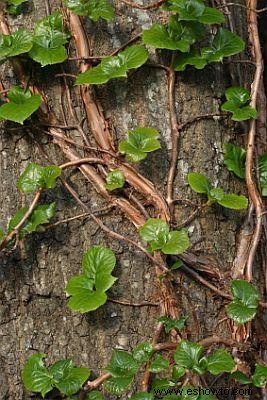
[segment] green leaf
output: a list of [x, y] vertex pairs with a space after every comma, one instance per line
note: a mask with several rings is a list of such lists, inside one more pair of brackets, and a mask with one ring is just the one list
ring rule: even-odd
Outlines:
[[121, 395], [127, 388], [132, 382], [133, 378], [131, 377], [113, 377], [105, 381], [104, 385], [103, 385], [105, 390], [106, 390], [110, 393], [116, 395]]
[[230, 372], [234, 369], [235, 365], [234, 359], [232, 357], [227, 351], [222, 349], [217, 349], [219, 350], [215, 350], [213, 354], [208, 357], [207, 358], [207, 369], [211, 374], [216, 375], [217, 375], [223, 372]]
[[150, 365], [149, 370], [150, 372], [154, 373], [158, 373], [164, 370], [169, 367], [169, 361], [164, 358], [161, 354], [156, 354], [155, 358]]
[[177, 71], [183, 71], [185, 70], [187, 65], [193, 66], [197, 69], [202, 69], [206, 66], [208, 62], [206, 57], [200, 54], [200, 52], [196, 50], [191, 50], [193, 51], [189, 53], [179, 54], [179, 55], [175, 60], [174, 65], [174, 69]]
[[144, 392], [140, 392], [135, 394], [129, 399], [132, 400], [153, 400], [154, 398], [153, 394], [152, 393]]
[[202, 367], [200, 365], [200, 360], [203, 354], [203, 346], [200, 345], [196, 343], [187, 341], [188, 340], [182, 340], [178, 346], [174, 355], [174, 359], [177, 365], [181, 367], [183, 367], [187, 369], [193, 370], [197, 373], [201, 374], [204, 372]]
[[262, 194], [262, 196], [267, 196], [267, 154], [265, 154], [259, 157], [259, 167], [260, 179], [260, 183]]
[[228, 305], [226, 310], [228, 317], [235, 321], [238, 324], [243, 324], [251, 320], [255, 317], [257, 310], [259, 295], [258, 291], [253, 285], [248, 282], [244, 280], [233, 280], [231, 283], [231, 290], [234, 298], [232, 302]]
[[210, 182], [203, 174], [197, 173], [190, 173], [187, 175], [187, 179], [190, 186], [192, 190], [198, 193], [208, 194], [211, 188], [211, 186]]
[[196, 22], [184, 21], [179, 22], [177, 16], [171, 16], [170, 19], [169, 24], [166, 25], [158, 24], [153, 25], [150, 29], [143, 31], [142, 38], [144, 43], [153, 47], [158, 48], [173, 50], [179, 50], [182, 52], [188, 52], [190, 49], [190, 45], [194, 44], [197, 41], [202, 39], [205, 31], [203, 25]]
[[61, 175], [61, 169], [55, 165], [51, 165], [46, 167], [43, 167], [38, 164], [34, 163], [30, 163], [21, 175], [17, 183], [17, 187], [24, 193], [30, 193], [35, 191], [40, 188], [50, 189], [55, 187], [57, 178]]
[[126, 154], [126, 159], [131, 162], [138, 162], [145, 158], [149, 152], [155, 151], [161, 147], [160, 143], [158, 139], [159, 135], [158, 131], [156, 129], [143, 127], [139, 127], [132, 131], [129, 131], [127, 139], [119, 143], [119, 150], [122, 154]]
[[170, 267], [172, 269], [170, 270], [174, 270], [178, 269], [183, 266], [183, 261], [179, 259]]
[[111, 274], [116, 264], [116, 258], [113, 251], [109, 249], [102, 246], [93, 246], [84, 254], [82, 262], [83, 272], [88, 278], [92, 283], [95, 289], [103, 292], [108, 290], [113, 284], [117, 279], [112, 276]]
[[239, 371], [236, 371], [232, 373], [230, 377], [240, 383], [246, 385], [251, 383], [251, 381], [243, 372]]
[[57, 178], [61, 175], [62, 169], [55, 165], [48, 165], [50, 166], [43, 167], [42, 176], [43, 184], [42, 182], [42, 187], [46, 188], [47, 189], [51, 189], [55, 188], [57, 182]]
[[54, 202], [50, 204], [44, 204], [36, 206], [30, 216], [25, 223], [23, 230], [27, 232], [30, 233], [37, 231], [40, 226], [50, 222], [51, 218], [54, 216], [56, 207], [56, 203]]
[[267, 365], [257, 364], [256, 365], [255, 371], [252, 377], [252, 381], [255, 386], [258, 387], [262, 388], [266, 387], [267, 383]]
[[200, 394], [200, 396], [196, 399], [199, 400], [217, 400], [217, 397], [216, 397], [211, 394], [205, 395], [207, 394]]
[[190, 245], [190, 243], [187, 231], [183, 229], [179, 231], [173, 231], [169, 233], [167, 242], [164, 245], [161, 250], [165, 254], [180, 254], [186, 251]]
[[110, 374], [114, 377], [133, 377], [137, 372], [139, 368], [139, 364], [130, 353], [120, 350], [113, 350], [111, 359], [109, 363], [106, 368], [107, 372], [112, 373]]
[[186, 371], [184, 367], [181, 367], [177, 365], [174, 365], [172, 371], [172, 379], [176, 380], [176, 381], [180, 379], [184, 375]]
[[224, 57], [228, 57], [239, 53], [245, 49], [245, 42], [237, 35], [228, 30], [220, 27], [213, 41], [210, 49], [202, 49], [202, 54], [207, 56], [208, 62], [217, 62], [222, 61]]
[[38, 62], [43, 66], [64, 62], [67, 58], [67, 54], [66, 50], [64, 46], [67, 43], [69, 35], [64, 31], [63, 20], [61, 14], [57, 11], [50, 15], [38, 21], [35, 26], [34, 33], [33, 42], [33, 46], [29, 54], [32, 59]]
[[227, 101], [221, 105], [221, 109], [224, 111], [228, 111], [232, 113], [232, 120], [236, 121], [240, 121], [247, 120], [251, 118], [257, 118], [257, 113], [256, 109], [252, 107], [247, 104], [250, 100], [250, 93], [245, 89], [241, 87], [231, 87], [226, 90], [225, 94]]
[[225, 143], [224, 146], [224, 163], [229, 171], [231, 171], [235, 173], [235, 175], [242, 179], [246, 178], [245, 177], [245, 166], [246, 152], [243, 148], [230, 143]]
[[7, 58], [16, 56], [29, 52], [32, 47], [32, 34], [27, 31], [23, 29], [20, 29], [10, 35], [0, 35], [0, 60], [3, 60]]
[[139, 364], [143, 364], [147, 362], [150, 358], [154, 352], [154, 348], [153, 347], [150, 343], [146, 342], [142, 342], [144, 343], [141, 343], [134, 348], [132, 353], [134, 358]]
[[206, 5], [200, 0], [169, 0], [162, 6], [163, 10], [172, 11], [179, 13], [179, 20], [196, 21], [205, 24], [219, 24], [224, 22], [225, 20], [223, 13], [214, 8], [204, 6]]
[[157, 394], [160, 393], [164, 396], [164, 392], [168, 393], [168, 389], [171, 387], [173, 387], [177, 384], [176, 383], [165, 378], [161, 379], [154, 379], [152, 383], [152, 389], [153, 393]]
[[17, 226], [24, 216], [28, 209], [28, 207], [21, 207], [10, 220], [8, 226], [8, 233], [9, 233]]
[[85, 400], [103, 400], [103, 396], [101, 392], [97, 390], [92, 390], [94, 391], [89, 392], [87, 395]]
[[134, 45], [121, 52], [117, 55], [104, 58], [99, 65], [90, 69], [83, 73], [78, 76], [76, 81], [76, 85], [87, 84], [102, 84], [108, 82], [111, 78], [127, 77], [128, 70], [138, 68], [146, 62], [148, 58], [148, 53], [146, 49], [142, 46], [138, 45]]
[[105, 303], [107, 299], [105, 292], [112, 286], [117, 279], [110, 274], [114, 268], [116, 263], [116, 259], [114, 254], [111, 250], [101, 246], [92, 246], [84, 255], [82, 260], [83, 274], [71, 278], [65, 290], [68, 294], [72, 296], [69, 300], [68, 305], [71, 309], [83, 313], [95, 310]]
[[178, 397], [178, 400], [198, 400], [199, 396], [199, 390], [196, 388], [190, 385], [186, 385], [188, 386], [183, 386], [180, 390], [180, 392], [182, 392], [181, 396]]
[[222, 199], [216, 201], [221, 205], [224, 207], [237, 210], [244, 209], [246, 209], [248, 205], [248, 200], [245, 196], [241, 195], [231, 194], [225, 194]]
[[106, 188], [110, 191], [123, 187], [125, 183], [125, 178], [123, 172], [117, 169], [118, 170], [113, 170], [113, 171], [108, 173], [106, 179]]
[[[55, 384], [55, 385], [62, 394], [67, 395], [69, 396], [78, 392], [82, 387], [88, 378], [90, 374], [90, 370], [88, 368], [84, 368], [72, 366], [68, 368], [65, 368], [62, 376]], [[53, 373], [54, 373], [56, 363], [55, 365], [54, 363], [53, 368], [54, 368]]]
[[169, 228], [168, 224], [164, 221], [160, 219], [155, 218], [151, 218], [146, 221], [146, 222], [139, 230], [140, 235], [143, 240], [149, 242], [151, 246], [152, 250], [154, 250], [161, 249], [167, 241], [168, 239], [169, 232]]
[[42, 187], [43, 173], [43, 167], [35, 163], [30, 163], [21, 175], [17, 183], [17, 186], [22, 192], [26, 193], [30, 193], [35, 192], [38, 188]]
[[40, 392], [44, 398], [46, 393], [50, 392], [53, 387], [53, 376], [47, 369], [44, 365], [43, 360], [46, 356], [46, 355], [42, 353], [38, 353], [31, 356], [27, 361], [24, 366], [22, 374], [22, 379], [26, 389], [32, 392]]
[[188, 316], [184, 316], [179, 319], [173, 319], [169, 317], [163, 316], [159, 318], [158, 317], [158, 321], [163, 323], [165, 328], [165, 332], [168, 333], [173, 329], [178, 329], [176, 330], [180, 331], [184, 328], [186, 320], [188, 319]]
[[38, 109], [41, 104], [41, 96], [37, 94], [33, 96], [29, 90], [24, 91], [23, 89], [17, 86], [13, 86], [11, 90], [8, 93], [8, 97], [10, 101], [8, 103], [4, 104], [0, 107], [0, 118], [22, 124], [28, 118]]
[[113, 7], [108, 0], [64, 0], [65, 6], [78, 15], [82, 16], [86, 16], [93, 20], [93, 21], [97, 21], [101, 18], [106, 20], [110, 20], [114, 18], [115, 13]]

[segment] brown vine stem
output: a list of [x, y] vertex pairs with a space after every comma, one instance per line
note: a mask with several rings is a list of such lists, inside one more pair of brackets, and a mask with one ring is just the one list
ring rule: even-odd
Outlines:
[[59, 166], [62, 169], [64, 169], [72, 167], [76, 167], [83, 164], [97, 164], [106, 165], [106, 162], [102, 159], [91, 157], [83, 158], [65, 163]]
[[[88, 124], [95, 139], [100, 148], [114, 152], [114, 148], [113, 139], [104, 116], [103, 110], [99, 102], [95, 98], [91, 88], [87, 86], [83, 85], [80, 89], [87, 117]], [[145, 197], [149, 201], [150, 201], [159, 212], [162, 218], [169, 221], [170, 217], [169, 209], [164, 199], [152, 183], [141, 175], [132, 167], [126, 163], [117, 160], [115, 164], [114, 159], [107, 158], [111, 168], [118, 167], [124, 174], [126, 181]], [[86, 57], [90, 55], [86, 34], [80, 18], [76, 15], [68, 11], [70, 30], [74, 38], [78, 57]], [[87, 66], [81, 63], [80, 68], [81, 73], [87, 71]]]
[[[256, 120], [252, 119], [250, 122], [250, 126], [248, 136], [246, 158], [246, 166], [245, 171], [246, 183], [249, 195], [249, 197], [255, 208], [255, 212], [256, 216], [255, 221], [255, 226], [251, 241], [250, 250], [248, 256], [246, 267], [246, 277], [248, 281], [252, 281], [253, 277], [253, 265], [257, 248], [261, 237], [262, 221], [263, 218], [262, 213], [262, 199], [253, 178], [253, 170], [254, 164], [253, 159], [255, 147], [255, 140], [257, 125]], [[256, 64], [256, 68], [251, 92], [251, 106], [256, 108], [259, 91], [262, 80], [263, 68], [263, 62], [261, 50], [261, 46], [259, 37], [257, 15], [249, 9], [257, 9], [257, 0], [248, 0], [248, 4], [249, 8], [248, 13], [248, 23], [250, 36], [250, 40], [252, 48], [252, 57]]]
[[23, 225], [27, 219], [31, 214], [36, 206], [40, 198], [42, 191], [42, 189], [39, 189], [36, 193], [28, 209], [21, 220], [20, 221], [14, 228], [4, 239], [0, 245], [0, 251], [2, 251], [7, 245], [18, 233], [20, 229]]
[[108, 379], [112, 377], [113, 376], [109, 373], [105, 373], [93, 381], [88, 381], [85, 385], [83, 389], [85, 391], [89, 391], [93, 390], [97, 388], [104, 382]]
[[113, 303], [118, 304], [125, 306], [136, 307], [144, 307], [148, 306], [157, 307], [159, 306], [159, 303], [154, 303], [146, 301], [141, 302], [139, 303], [131, 302], [123, 300], [120, 300], [108, 298], [108, 301]]

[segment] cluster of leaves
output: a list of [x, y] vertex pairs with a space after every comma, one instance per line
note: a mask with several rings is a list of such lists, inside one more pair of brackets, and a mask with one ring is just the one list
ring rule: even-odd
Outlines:
[[[18, 179], [17, 186], [23, 193], [31, 193], [36, 191], [41, 188], [47, 189], [51, 189], [56, 186], [57, 178], [61, 175], [61, 170], [58, 166], [52, 165], [44, 167], [35, 163], [30, 163]], [[19, 236], [21, 240], [25, 235], [33, 232], [42, 230], [42, 226], [50, 222], [51, 218], [55, 215], [56, 205], [54, 202], [49, 204], [43, 204], [37, 205], [29, 216], [24, 222], [20, 229]], [[7, 229], [7, 234], [13, 231], [14, 229], [24, 217], [28, 210], [28, 207], [21, 207], [10, 220]], [[1, 230], [0, 233], [0, 241], [6, 236], [5, 232]]]
[[123, 172], [117, 169], [108, 173], [106, 179], [106, 188], [110, 191], [121, 188], [124, 186], [125, 182], [125, 178]]
[[146, 62], [148, 58], [148, 53], [146, 49], [142, 46], [138, 45], [134, 45], [129, 47], [115, 56], [110, 56], [103, 59], [99, 65], [90, 69], [83, 73], [79, 74], [76, 81], [76, 85], [87, 84], [100, 84], [107, 83], [110, 79], [122, 77], [127, 77], [127, 73], [129, 70], [138, 68]]
[[29, 0], [8, 0], [7, 3], [8, 7], [7, 8], [8, 13], [16, 15], [21, 13], [22, 9], [22, 4], [28, 1]]
[[236, 323], [240, 325], [245, 323], [251, 320], [255, 317], [257, 311], [259, 296], [258, 290], [251, 284], [245, 280], [232, 280], [231, 283], [231, 289], [233, 297], [233, 301], [228, 305], [226, 310], [228, 317], [232, 319]]
[[104, 387], [107, 391], [115, 395], [119, 395], [124, 392], [127, 388], [132, 382], [134, 377], [138, 371], [141, 366], [145, 363], [149, 361], [154, 352], [153, 346], [149, 343], [145, 342], [139, 344], [135, 349], [134, 347], [132, 354], [125, 351], [119, 350], [113, 350], [112, 356], [106, 370], [113, 376], [105, 382]]
[[61, 175], [62, 169], [55, 165], [51, 165], [44, 167], [38, 164], [34, 163], [29, 163], [28, 165], [18, 180], [17, 186], [22, 192], [27, 193], [31, 193], [36, 191], [41, 188], [47, 189], [51, 189], [55, 188], [57, 182], [57, 178]]
[[104, 304], [107, 300], [106, 292], [114, 283], [118, 279], [111, 275], [116, 263], [116, 259], [114, 253], [110, 249], [100, 246], [92, 246], [84, 255], [82, 261], [82, 274], [72, 277], [69, 281], [65, 289], [67, 294], [71, 296], [68, 302], [68, 306], [73, 310], [83, 313], [95, 310]]
[[13, 86], [11, 90], [8, 92], [8, 96], [9, 102], [5, 104], [0, 107], [0, 120], [2, 119], [11, 121], [16, 122], [22, 124], [28, 118], [40, 107], [42, 99], [40, 95], [36, 94], [33, 95], [29, 90], [23, 90], [23, 88], [17, 86]]
[[119, 143], [119, 150], [121, 154], [126, 154], [126, 160], [135, 163], [141, 161], [147, 157], [147, 153], [152, 152], [156, 150], [162, 148], [158, 139], [160, 133], [156, 129], [145, 127], [140, 127], [128, 132], [127, 138]]
[[188, 318], [188, 316], [184, 316], [177, 320], [178, 319], [173, 319], [169, 317], [165, 316], [163, 316], [158, 318], [158, 321], [163, 323], [163, 324], [165, 328], [165, 332], [168, 333], [172, 330], [175, 329], [179, 331], [180, 331], [183, 329]]
[[114, 9], [109, 0], [64, 0], [64, 5], [70, 10], [76, 14], [80, 16], [85, 16], [93, 20], [93, 21], [97, 21], [101, 18], [105, 20], [109, 20], [113, 19], [115, 14]]
[[63, 22], [62, 16], [57, 10], [54, 13], [36, 22], [33, 34], [23, 29], [20, 29], [10, 35], [0, 35], [0, 60], [5, 60], [8, 58], [20, 55], [26, 53], [34, 60], [44, 66], [64, 62], [67, 58], [67, 53], [64, 46], [68, 41], [69, 35], [65, 32]]
[[253, 119], [257, 118], [257, 110], [249, 105], [248, 104], [251, 99], [250, 93], [246, 89], [242, 87], [230, 87], [225, 91], [225, 95], [227, 100], [221, 107], [222, 111], [227, 111], [232, 113], [232, 120], [237, 121], [242, 121], [247, 120], [253, 118]]
[[198, 173], [189, 173], [187, 177], [190, 187], [197, 193], [203, 194], [207, 195], [208, 199], [208, 205], [213, 205], [211, 204], [217, 203], [224, 207], [237, 210], [243, 209], [247, 208], [248, 202], [247, 198], [243, 195], [229, 194], [225, 194], [221, 188], [213, 188], [210, 181], [202, 174]]
[[24, 365], [22, 376], [23, 382], [27, 390], [34, 392], [41, 393], [43, 397], [54, 388], [57, 388], [61, 394], [69, 396], [77, 393], [82, 386], [89, 377], [91, 371], [87, 368], [76, 367], [71, 359], [61, 360], [48, 367], [45, 366], [43, 360], [47, 356], [42, 353], [38, 353], [31, 356]]
[[190, 243], [187, 231], [185, 229], [179, 230], [170, 231], [169, 225], [164, 221], [160, 219], [156, 218], [149, 218], [146, 222], [139, 230], [140, 235], [143, 240], [149, 243], [150, 247], [150, 251], [161, 250], [165, 254], [180, 254], [186, 251], [190, 245]]

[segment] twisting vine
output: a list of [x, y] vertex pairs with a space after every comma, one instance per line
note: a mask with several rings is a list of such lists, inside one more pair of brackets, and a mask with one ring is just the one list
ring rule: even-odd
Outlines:
[[[36, 22], [32, 33], [23, 28], [11, 33], [5, 13], [20, 13], [26, 0], [10, 0], [0, 5], [0, 61], [10, 61], [20, 85], [6, 89], [0, 81], [0, 94], [3, 100], [0, 110], [0, 119], [27, 125], [33, 113], [37, 113], [38, 123], [35, 127], [49, 136], [68, 161], [61, 165], [42, 166], [34, 163], [29, 164], [18, 180], [17, 187], [24, 193], [35, 193], [29, 206], [19, 209], [9, 222], [6, 231], [0, 230], [0, 250], [4, 257], [15, 251], [25, 236], [33, 232], [51, 229], [59, 224], [82, 218], [92, 218], [103, 231], [115, 239], [129, 243], [143, 252], [155, 270], [161, 299], [159, 303], [143, 302], [139, 304], [108, 298], [107, 292], [117, 279], [112, 274], [117, 259], [111, 249], [94, 245], [83, 255], [81, 275], [71, 277], [65, 289], [68, 296], [68, 306], [76, 312], [85, 313], [95, 310], [109, 301], [137, 307], [148, 306], [159, 307], [159, 316], [152, 342], [141, 343], [130, 352], [114, 350], [104, 375], [89, 381], [90, 369], [75, 366], [71, 360], [61, 360], [46, 368], [44, 363], [45, 353], [34, 353], [24, 365], [22, 377], [27, 390], [45, 395], [55, 388], [64, 396], [70, 399], [100, 400], [103, 396], [99, 387], [112, 394], [120, 395], [127, 390], [138, 372], [142, 370], [141, 392], [132, 395], [132, 400], [152, 400], [154, 396], [169, 399], [211, 400], [216, 398], [207, 385], [203, 375], [210, 374], [216, 376], [225, 373], [241, 384], [264, 388], [267, 381], [267, 367], [263, 362], [256, 364], [249, 376], [237, 368], [241, 365], [226, 349], [220, 348], [210, 353], [209, 348], [215, 344], [237, 349], [245, 347], [250, 325], [259, 307], [267, 308], [253, 282], [253, 266], [265, 216], [262, 197], [267, 195], [267, 155], [263, 154], [259, 161], [260, 187], [256, 183], [254, 169], [257, 118], [262, 109], [257, 102], [263, 74], [263, 65], [257, 23], [257, 0], [250, 0], [247, 7], [252, 58], [246, 62], [253, 62], [256, 67], [251, 93], [239, 86], [229, 87], [225, 93], [226, 99], [219, 114], [205, 114], [184, 122], [179, 119], [175, 102], [175, 80], [178, 72], [193, 67], [200, 70], [208, 64], [219, 62], [244, 50], [246, 44], [238, 35], [222, 27], [225, 19], [219, 8], [208, 7], [202, 0], [169, 0], [159, 1], [143, 6], [128, 0], [123, 0], [125, 6], [145, 10], [160, 10], [168, 13], [168, 23], [156, 24], [139, 34], [108, 56], [95, 56], [91, 49], [83, 18], [111, 20], [116, 14], [109, 0], [65, 0], [61, 11], [51, 12], [49, 3], [45, 2], [48, 16]], [[154, 127], [137, 127], [116, 147], [111, 128], [93, 86], [106, 83], [110, 80], [127, 76], [128, 71], [145, 65], [163, 69], [167, 75], [169, 115], [172, 143], [165, 197], [152, 182], [139, 173], [133, 165], [145, 159], [148, 153], [161, 149], [159, 133]], [[206, 118], [228, 118], [230, 112], [232, 121], [249, 121], [246, 150], [232, 143], [224, 143], [224, 160], [226, 167], [240, 179], [245, 179], [249, 200], [245, 196], [225, 192], [222, 188], [214, 187], [206, 176], [197, 172], [190, 172], [187, 177], [189, 188], [207, 198], [205, 202], [197, 204], [194, 212], [181, 224], [176, 223], [174, 216], [175, 199], [173, 186], [176, 175], [180, 134], [191, 124]], [[231, 294], [224, 288], [218, 288], [200, 275], [202, 271], [219, 280], [221, 276], [218, 268], [205, 259], [202, 264], [190, 250], [190, 240], [186, 226], [202, 212], [215, 204], [235, 210], [248, 209], [247, 218], [241, 231], [230, 284]], [[228, 301], [226, 314], [233, 324], [233, 340], [213, 336], [198, 342], [188, 341], [185, 329], [187, 316], [182, 316], [173, 284], [178, 268]], [[95, 143], [94, 148], [72, 109], [75, 125], [63, 124], [49, 107], [45, 93], [28, 79], [22, 58], [30, 58], [42, 66], [61, 63], [67, 59], [77, 62], [78, 75], [62, 73], [70, 103], [70, 92], [66, 79], [74, 79], [82, 100], [90, 132]], [[62, 172], [68, 168], [78, 168], [85, 178], [109, 205], [97, 213], [117, 207], [138, 230], [144, 245], [113, 231], [81, 201], [78, 194], [64, 179]], [[59, 179], [85, 212], [54, 223], [50, 222], [56, 211], [56, 204], [39, 204], [42, 191], [55, 188]], [[171, 54], [171, 65], [148, 64], [149, 52], [145, 46], [168, 50]], [[66, 131], [77, 128], [83, 144], [78, 144], [67, 136]], [[68, 57], [66, 46], [71, 37], [77, 57]], [[160, 342], [162, 330], [169, 336], [169, 342]], [[78, 151], [81, 147], [88, 155], [82, 158]], [[212, 35], [206, 28], [210, 25], [214, 27]], [[202, 44], [207, 42], [207, 32], [210, 43], [206, 48]], [[154, 376], [165, 373], [165, 378]], [[240, 332], [236, 342], [236, 330]]]

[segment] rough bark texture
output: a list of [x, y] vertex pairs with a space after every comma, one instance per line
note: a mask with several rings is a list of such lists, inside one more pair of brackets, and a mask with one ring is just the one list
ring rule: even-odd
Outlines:
[[[2, 258], [0, 267], [1, 307], [0, 338], [0, 399], [20, 400], [32, 398], [24, 391], [21, 381], [21, 369], [27, 358], [35, 351], [48, 353], [48, 363], [63, 358], [70, 357], [79, 365], [89, 366], [96, 375], [103, 369], [109, 359], [112, 348], [130, 349], [138, 343], [152, 337], [157, 313], [157, 307], [127, 307], [109, 302], [97, 311], [83, 316], [73, 312], [66, 307], [65, 285], [70, 277], [80, 271], [82, 254], [91, 244], [101, 244], [109, 246], [115, 251], [118, 261], [115, 274], [119, 279], [109, 293], [110, 298], [139, 302], [145, 300], [158, 301], [153, 268], [141, 252], [107, 237], [94, 222], [88, 219], [62, 225], [46, 233], [35, 234], [28, 237], [21, 251], [7, 258]], [[139, 165], [140, 172], [154, 182], [160, 191], [164, 191], [168, 166], [168, 155], [171, 144], [167, 102], [166, 77], [164, 71], [144, 67], [130, 74], [129, 80], [116, 80], [97, 89], [105, 114], [114, 130], [116, 141], [137, 125], [156, 127], [161, 132], [162, 151], [157, 151]], [[191, 171], [198, 171], [207, 174], [213, 184], [223, 186], [224, 190], [244, 193], [244, 187], [239, 181], [229, 174], [223, 165], [222, 144], [230, 139], [243, 144], [242, 131], [226, 118], [197, 121], [183, 132], [179, 145], [179, 153], [174, 197], [184, 197], [197, 201], [199, 197], [193, 196], [186, 183], [186, 174]], [[16, 131], [9, 130], [13, 125], [6, 122], [0, 136], [1, 160], [0, 166], [1, 192], [1, 227], [5, 228], [7, 222], [17, 209], [29, 202], [29, 196], [25, 196], [16, 189], [16, 181], [28, 162], [48, 163], [36, 144], [40, 142], [54, 164], [64, 160], [59, 151], [40, 131], [23, 129]], [[202, 71], [195, 72], [191, 69], [177, 76], [176, 91], [176, 103], [179, 120], [184, 121], [196, 115], [218, 112], [225, 88], [232, 84], [241, 83], [249, 88], [253, 67], [246, 64], [211, 65]], [[190, 224], [189, 231], [196, 255], [207, 256], [228, 276], [234, 256], [236, 235], [245, 213], [228, 211], [214, 207]], [[231, 337], [227, 321], [218, 325], [218, 321], [225, 317], [224, 301], [182, 274], [177, 274], [180, 283], [176, 288], [182, 312], [189, 315], [189, 339], [200, 339], [216, 333], [225, 337]], [[87, 23], [88, 36], [96, 54], [106, 54], [119, 47], [158, 17], [164, 19], [166, 15], [150, 11], [133, 10], [117, 1], [117, 21], [108, 23]], [[32, 65], [28, 72], [35, 77], [49, 95], [49, 101], [60, 120], [64, 121], [60, 100], [63, 96], [63, 106], [70, 124], [68, 105], [61, 89], [61, 80], [53, 76], [63, 71], [58, 67], [47, 67], [42, 69]], [[48, 201], [57, 201], [58, 219], [77, 214], [81, 211], [60, 183], [56, 189], [45, 193], [41, 199]], [[84, 202], [94, 210], [106, 205], [85, 181], [80, 172], [73, 171], [66, 174]], [[34, 0], [26, 13], [15, 19], [10, 18], [10, 25], [30, 27], [36, 19], [45, 15], [45, 1]], [[117, 210], [103, 216], [103, 221], [117, 232], [138, 239], [134, 228]], [[245, 10], [232, 6], [231, 13], [234, 30], [246, 39], [247, 35]], [[5, 64], [1, 69], [3, 79], [7, 86], [17, 81], [9, 65]], [[78, 91], [71, 89], [72, 101], [79, 119], [84, 116]], [[178, 204], [176, 211], [177, 224], [181, 223], [193, 209]], [[75, 64], [70, 62], [63, 65], [64, 71], [75, 71]], [[167, 57], [163, 51], [152, 56], [162, 62]], [[78, 137], [78, 132], [70, 131], [70, 137]], [[246, 53], [235, 58], [247, 58]], [[66, 78], [71, 87], [73, 80]], [[51, 3], [53, 10], [58, 4]]]

